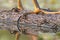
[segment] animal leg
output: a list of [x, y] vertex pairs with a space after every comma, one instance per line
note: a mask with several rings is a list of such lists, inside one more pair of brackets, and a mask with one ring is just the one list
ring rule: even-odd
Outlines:
[[40, 7], [37, 1], [38, 0], [33, 0], [34, 7], [34, 11], [35, 13], [39, 13], [40, 11]]
[[33, 40], [37, 40], [37, 36], [33, 35], [31, 35], [32, 39]]
[[22, 5], [21, 0], [17, 0], [17, 7], [19, 10], [23, 10], [24, 9]]
[[19, 32], [15, 32], [17, 33], [14, 35], [16, 35], [16, 39], [14, 40], [19, 40], [19, 36], [20, 36]]

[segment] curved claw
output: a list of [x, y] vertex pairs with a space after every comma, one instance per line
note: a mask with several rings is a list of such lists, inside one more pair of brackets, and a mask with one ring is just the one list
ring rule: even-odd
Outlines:
[[19, 23], [20, 19], [20, 16], [17, 21], [17, 27], [20, 32], [21, 32]]

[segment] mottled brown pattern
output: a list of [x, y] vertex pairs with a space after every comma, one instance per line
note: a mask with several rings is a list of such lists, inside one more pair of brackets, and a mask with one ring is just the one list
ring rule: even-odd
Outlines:
[[[20, 26], [17, 27], [22, 27], [23, 29], [27, 29], [27, 31], [25, 32], [33, 34], [38, 34], [39, 30], [41, 32], [50, 32], [51, 33], [60, 32], [60, 14], [42, 14], [44, 13], [40, 14], [42, 13], [36, 14], [32, 13], [34, 14], [28, 13], [26, 13], [21, 16], [20, 17], [20, 22], [19, 20], [20, 25], [19, 23]], [[25, 16], [25, 14], [26, 14], [26, 15]]]

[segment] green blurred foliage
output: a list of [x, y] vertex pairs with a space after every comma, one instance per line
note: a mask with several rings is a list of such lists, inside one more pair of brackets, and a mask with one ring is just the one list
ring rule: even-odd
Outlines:
[[42, 40], [53, 40], [55, 36], [55, 34], [53, 33], [40, 33], [39, 36], [39, 38], [37, 39]]
[[[0, 40], [15, 40], [15, 35], [13, 34], [9, 34], [11, 33], [5, 30], [0, 30]], [[30, 40], [28, 36], [28, 35], [21, 34], [19, 38], [19, 40]]]
[[60, 39], [60, 32], [56, 33], [56, 37], [57, 35]]
[[[60, 40], [60, 32], [56, 33], [57, 34], [53, 33], [39, 33], [38, 38], [38, 40]], [[15, 35], [13, 34], [9, 34], [11, 33], [5, 30], [0, 30], [0, 40], [15, 40]], [[31, 40], [31, 39], [28, 35], [22, 34], [21, 34], [19, 38], [19, 40]]]
[[0, 29], [0, 40], [16, 40], [14, 39], [16, 38], [7, 31], [3, 30], [1, 31]]
[[39, 37], [38, 35], [38, 40], [44, 40], [42, 35], [40, 35]]
[[28, 35], [23, 34], [19, 36], [21, 37], [18, 39], [23, 40], [30, 40], [30, 37], [29, 39]]

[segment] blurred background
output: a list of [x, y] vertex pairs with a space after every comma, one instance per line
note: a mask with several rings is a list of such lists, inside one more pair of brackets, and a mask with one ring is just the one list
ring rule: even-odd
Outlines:
[[[55, 10], [53, 9], [60, 10], [60, 0], [38, 0], [39, 4], [41, 8], [49, 8]], [[0, 0], [0, 8], [6, 8], [10, 9], [16, 7], [17, 5], [17, 0]], [[33, 9], [34, 6], [32, 2], [32, 0], [22, 0], [22, 5], [23, 3], [24, 8], [33, 10], [34, 8]]]

